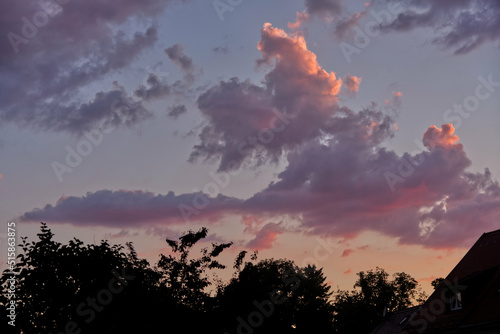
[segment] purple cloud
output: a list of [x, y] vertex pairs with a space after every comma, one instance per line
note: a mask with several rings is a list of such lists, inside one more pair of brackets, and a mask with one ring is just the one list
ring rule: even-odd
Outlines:
[[493, 0], [469, 0], [457, 1], [435, 0], [406, 0], [401, 3], [403, 10], [397, 17], [388, 24], [379, 24], [379, 29], [383, 32], [407, 31], [419, 28], [432, 28], [435, 33], [433, 43], [445, 49], [452, 49], [455, 55], [467, 54], [487, 42], [500, 42], [500, 2]]
[[[0, 109], [0, 120], [41, 130], [80, 133], [98, 125], [102, 122], [113, 122], [117, 120], [111, 110], [111, 104], [105, 105], [85, 100], [80, 94], [81, 90], [113, 73], [130, 65], [143, 51], [157, 42], [157, 31], [155, 25], [150, 21], [150, 28], [128, 35], [119, 28], [127, 22], [140, 18], [150, 20], [160, 14], [170, 1], [154, 0], [147, 0], [140, 3], [130, 0], [115, 2], [91, 0], [86, 2], [70, 1], [57, 3], [53, 1], [29, 2], [1, 2], [0, 7], [0, 34], [7, 37], [0, 40], [0, 98], [2, 102]], [[121, 119], [120, 124], [131, 124], [150, 116], [142, 107], [136, 110], [137, 114]], [[96, 93], [96, 100], [102, 101], [105, 96], [117, 95], [116, 88]]]
[[328, 72], [319, 65], [315, 54], [308, 50], [304, 38], [297, 35], [290, 35], [266, 22], [261, 32], [261, 41], [257, 44], [262, 56], [257, 61], [258, 65], [264, 67], [269, 66], [270, 70], [266, 74], [263, 86], [253, 84], [249, 81], [241, 81], [237, 78], [219, 82], [206, 90], [198, 99], [198, 108], [208, 122], [199, 135], [200, 141], [194, 148], [190, 160], [195, 161], [200, 158], [208, 160], [219, 159], [219, 170], [224, 171], [240, 168], [243, 164], [258, 165], [268, 161], [275, 162], [286, 152], [309, 140], [320, 137], [330, 119], [339, 109], [337, 102], [342, 80], [333, 72]]

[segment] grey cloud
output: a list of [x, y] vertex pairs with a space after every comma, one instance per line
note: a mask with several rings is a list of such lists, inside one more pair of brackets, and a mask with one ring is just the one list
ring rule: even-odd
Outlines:
[[43, 208], [33, 210], [24, 214], [21, 218], [24, 221], [48, 221], [56, 223], [70, 223], [79, 225], [119, 227], [134, 226], [138, 223], [184, 224], [186, 221], [180, 210], [179, 205], [185, 205], [190, 206], [192, 210], [196, 210], [194, 203], [202, 203], [209, 198], [209, 204], [201, 210], [192, 218], [212, 222], [216, 221], [236, 208], [240, 200], [221, 195], [211, 198], [201, 193], [196, 193], [176, 195], [172, 192], [162, 195], [158, 195], [145, 191], [129, 191], [121, 190], [117, 191], [105, 190], [100, 190], [81, 197], [61, 197], [55, 205], [47, 205]]
[[175, 64], [179, 66], [184, 73], [184, 80], [189, 83], [194, 82], [194, 73], [195, 67], [191, 58], [184, 53], [184, 46], [180, 44], [176, 44], [164, 50], [169, 59]]
[[456, 1], [434, 0], [408, 0], [401, 2], [404, 9], [390, 24], [378, 26], [382, 32], [407, 31], [419, 28], [434, 28], [435, 35], [433, 43], [443, 48], [452, 50], [455, 55], [467, 54], [487, 42], [500, 42], [500, 2], [493, 0], [470, 0]]
[[164, 82], [153, 73], [150, 73], [146, 81], [149, 87], [145, 87], [144, 85], [140, 85], [134, 92], [134, 95], [138, 98], [144, 100], [149, 100], [161, 98], [166, 96], [171, 93], [172, 89], [166, 82]]
[[219, 46], [220, 47], [215, 47], [213, 50], [213, 52], [220, 54], [227, 54], [228, 52], [228, 47], [226, 46], [223, 47]]
[[335, 17], [339, 16], [342, 12], [342, 0], [305, 0], [305, 3], [308, 14], [315, 15], [324, 15], [328, 14]]
[[187, 112], [185, 105], [176, 105], [169, 108], [168, 116], [174, 119], [178, 118], [181, 115]]

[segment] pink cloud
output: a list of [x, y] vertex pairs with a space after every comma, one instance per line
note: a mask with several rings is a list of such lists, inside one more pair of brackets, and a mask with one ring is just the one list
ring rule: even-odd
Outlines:
[[346, 257], [355, 252], [353, 249], [345, 249], [342, 254], [341, 257]]
[[424, 133], [423, 140], [424, 145], [429, 148], [433, 148], [436, 146], [440, 146], [446, 148], [454, 148], [461, 151], [464, 147], [460, 144], [458, 144], [459, 138], [454, 132], [455, 130], [452, 124], [443, 124], [440, 129], [433, 125]]
[[259, 233], [258, 232], [265, 223], [265, 218], [263, 218], [256, 216], [245, 216], [245, 214], [242, 218], [242, 222], [245, 226], [244, 232], [249, 232], [255, 234]]
[[309, 14], [307, 14], [307, 12], [303, 11], [305, 12], [297, 12], [296, 15], [296, 22], [293, 23], [289, 22], [288, 24], [288, 28], [293, 29], [299, 29], [303, 23], [309, 20]]
[[348, 269], [342, 273], [345, 275], [353, 273], [352, 272], [351, 268]]
[[386, 105], [394, 107], [399, 107], [401, 106], [403, 93], [401, 92], [392, 91], [393, 96], [392, 97], [391, 99], [386, 99], [385, 102]]
[[[488, 169], [483, 173], [473, 173], [466, 171], [471, 163], [453, 132], [451, 125], [443, 125], [442, 130], [431, 127], [423, 138], [428, 149], [412, 155], [407, 153], [401, 156], [373, 145], [373, 129], [368, 126], [354, 136], [338, 137], [336, 141], [328, 144], [310, 143], [299, 150], [288, 154], [288, 165], [275, 182], [246, 201], [246, 205], [271, 215], [287, 213], [299, 216], [304, 226], [317, 234], [331, 234], [336, 235], [355, 234], [368, 230], [377, 231], [387, 235], [397, 237], [402, 244], [421, 244], [435, 248], [458, 247], [474, 240], [484, 231], [494, 230], [500, 217], [500, 188], [498, 182], [492, 179]], [[390, 190], [387, 181], [384, 177], [385, 172], [398, 172], [403, 160], [407, 162], [405, 176], [394, 191]], [[352, 134], [363, 128], [351, 127], [347, 133]], [[384, 128], [391, 128], [388, 123]]]
[[256, 235], [255, 238], [248, 242], [247, 247], [254, 249], [260, 250], [272, 248], [276, 241], [278, 236], [284, 232], [284, 230], [280, 224], [274, 223], [268, 223], [261, 228]]
[[[219, 172], [238, 168], [245, 164], [259, 165], [267, 161], [277, 162], [284, 153], [312, 139], [317, 138], [325, 131], [331, 116], [339, 112], [338, 95], [343, 82], [333, 71], [329, 72], [320, 66], [314, 53], [308, 50], [304, 37], [299, 34], [288, 34], [283, 30], [266, 23], [261, 31], [261, 38], [257, 46], [262, 56], [256, 61], [259, 67], [267, 69], [263, 86], [255, 85], [248, 81], [241, 81], [237, 78], [233, 78], [228, 81], [222, 81], [206, 90], [197, 100], [199, 110], [207, 121], [207, 125], [202, 129], [199, 135], [200, 142], [194, 147], [190, 161], [195, 161], [200, 158], [219, 160]], [[266, 138], [272, 135], [271, 139], [259, 139], [267, 131]], [[257, 142], [253, 142], [248, 138], [256, 138]], [[272, 129], [279, 129], [269, 134]]]
[[359, 85], [361, 84], [362, 78], [360, 77], [353, 76], [349, 74], [347, 75], [346, 75], [343, 81], [343, 82], [348, 94], [353, 94], [357, 93], [359, 89]]
[[[258, 44], [257, 47], [262, 54], [262, 58], [258, 60], [258, 64], [269, 63], [272, 59], [276, 59], [277, 63], [275, 68], [268, 76], [274, 85], [279, 85], [284, 93], [290, 90], [295, 91], [297, 90], [324, 97], [325, 103], [337, 100], [334, 96], [338, 95], [342, 81], [336, 77], [335, 72], [328, 72], [321, 67], [317, 61], [316, 55], [308, 50], [304, 37], [298, 34], [289, 35], [282, 29], [272, 27], [271, 23], [265, 23], [264, 27], [261, 31], [261, 40]], [[312, 87], [305, 86], [304, 78], [308, 82], [315, 85]], [[285, 78], [293, 80], [288, 86], [284, 80]]]

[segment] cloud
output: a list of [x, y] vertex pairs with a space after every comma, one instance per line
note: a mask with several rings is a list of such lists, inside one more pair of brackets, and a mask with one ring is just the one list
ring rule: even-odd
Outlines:
[[[76, 134], [80, 134], [94, 127], [106, 125], [107, 126], [113, 126], [125, 125], [130, 126], [152, 116], [152, 113], [147, 110], [140, 101], [134, 100], [127, 94], [122, 86], [115, 82], [112, 90], [96, 93], [92, 100], [85, 102], [75, 102], [68, 105], [60, 105], [57, 101], [45, 102], [40, 105], [34, 110], [23, 109], [23, 107], [28, 108], [24, 101], [19, 103], [14, 109], [19, 109], [19, 114], [14, 115], [6, 114], [2, 115], [5, 120], [13, 120], [24, 126], [29, 126], [33, 116], [37, 118], [37, 125], [32, 125], [39, 129], [58, 131], [64, 131]], [[27, 119], [21, 119], [22, 115]]]
[[338, 19], [334, 25], [334, 29], [333, 31], [336, 37], [340, 40], [344, 40], [347, 36], [351, 36], [353, 28], [359, 25], [360, 20], [367, 14], [367, 10], [362, 12], [356, 13], [348, 17], [343, 17]]
[[341, 257], [346, 257], [355, 252], [355, 250], [351, 249], [345, 249], [342, 254]]
[[134, 95], [138, 98], [145, 101], [161, 98], [167, 96], [171, 93], [172, 89], [169, 85], [153, 73], [150, 73], [146, 80], [148, 87], [141, 85], [134, 90]]
[[274, 244], [277, 239], [278, 235], [282, 234], [285, 230], [281, 223], [266, 223], [266, 219], [255, 215], [248, 215], [250, 216], [243, 215], [241, 221], [245, 227], [244, 232], [253, 234], [255, 237], [247, 243], [246, 247], [260, 250], [272, 248]]
[[351, 268], [348, 268], [345, 272], [344, 270], [344, 274], [347, 275], [347, 274], [351, 274], [352, 272]]
[[[309, 21], [314, 17], [319, 17], [324, 20], [332, 22], [332, 30], [336, 37], [341, 40], [348, 38], [353, 38], [353, 29], [359, 26], [362, 19], [370, 13], [378, 13], [377, 17], [381, 17], [385, 20], [373, 28], [385, 33], [396, 32], [406, 32], [421, 28], [431, 28], [434, 32], [431, 42], [443, 49], [452, 50], [455, 55], [467, 54], [488, 42], [500, 42], [500, 3], [495, 0], [470, 0], [458, 1], [414, 0], [395, 1], [391, 0], [371, 1], [363, 11], [352, 14], [347, 13], [340, 0], [304, 0], [305, 10], [297, 13], [296, 22], [287, 24], [292, 29], [298, 29], [305, 22]], [[391, 5], [394, 12], [390, 13], [387, 9]]]
[[194, 81], [194, 72], [195, 68], [192, 59], [184, 53], [184, 46], [181, 44], [176, 44], [164, 50], [169, 59], [175, 64], [180, 67], [183, 72], [185, 76], [185, 81], [190, 83]]
[[413, 1], [407, 0], [400, 3], [404, 10], [389, 24], [380, 24], [379, 29], [383, 32], [404, 32], [419, 28], [432, 28], [435, 33], [433, 43], [445, 49], [451, 49], [455, 55], [467, 54], [487, 42], [500, 42], [500, 2], [493, 0], [485, 0], [443, 1], [425, 0]]
[[[116, 121], [109, 109], [110, 105], [94, 104], [103, 96], [117, 95], [116, 89], [104, 90], [96, 93], [95, 101], [89, 100], [80, 92], [89, 89], [94, 83], [100, 83], [111, 74], [128, 67], [142, 52], [157, 42], [157, 28], [151, 20], [161, 13], [170, 1], [154, 0], [147, 0], [139, 4], [132, 0], [125, 0], [118, 3], [90, 0], [85, 3], [74, 1], [61, 5], [49, 1], [1, 2], [0, 7], [0, 32], [5, 38], [0, 39], [0, 98], [2, 102], [0, 109], [0, 120], [45, 131], [81, 132], [102, 122]], [[137, 19], [141, 20], [145, 27], [131, 33], [122, 31], [124, 24]], [[141, 109], [138, 115], [124, 119], [119, 125], [141, 121], [145, 114]]]
[[[90, 192], [81, 197], [61, 197], [55, 205], [47, 205], [41, 209], [35, 209], [26, 213], [20, 218], [24, 221], [48, 221], [56, 223], [66, 223], [80, 225], [118, 227], [136, 226], [141, 223], [183, 224], [193, 215], [198, 221], [213, 222], [236, 209], [240, 200], [221, 195], [211, 198], [201, 193], [196, 193], [176, 195], [172, 192], [162, 195], [156, 195], [150, 192], [142, 191], [129, 191], [121, 190], [117, 191], [105, 190], [95, 192]], [[195, 209], [203, 206], [203, 210]]]
[[160, 239], [165, 240], [166, 237], [172, 237], [174, 234], [176, 239], [181, 234], [180, 232], [176, 232], [171, 229], [170, 226], [156, 226], [152, 225], [154, 226], [149, 226], [144, 229], [144, 233], [147, 235], [151, 235], [159, 238]]
[[187, 112], [185, 105], [176, 105], [169, 108], [168, 116], [174, 119], [176, 119], [181, 115]]
[[305, 4], [308, 12], [310, 14], [324, 15], [325, 14], [335, 15], [335, 16], [340, 14], [342, 9], [341, 0], [305, 0]]
[[428, 148], [433, 148], [436, 146], [447, 148], [455, 148], [459, 150], [463, 150], [462, 144], [458, 144], [459, 139], [455, 132], [453, 125], [449, 124], [443, 124], [440, 129], [433, 125], [424, 133], [423, 140], [424, 145]]
[[137, 236], [140, 234], [137, 232], [130, 233], [132, 231], [123, 229], [116, 233], [108, 233], [104, 235], [105, 239], [118, 239], [127, 237], [128, 238]]
[[[398, 238], [401, 243], [420, 244], [435, 248], [456, 247], [472, 241], [482, 232], [495, 229], [500, 215], [500, 188], [498, 182], [492, 179], [488, 169], [483, 173], [471, 173], [466, 170], [471, 164], [450, 125], [443, 125], [441, 129], [430, 127], [423, 138], [428, 150], [412, 154], [406, 153], [401, 156], [375, 145], [369, 135], [370, 126], [366, 125], [356, 135], [351, 127], [345, 137], [325, 143], [312, 142], [295, 151], [288, 154], [288, 166], [278, 176], [277, 180], [245, 202], [245, 206], [272, 216], [284, 214], [293, 215], [302, 222], [302, 227], [311, 233], [321, 235], [348, 235], [370, 230]], [[398, 168], [405, 177], [392, 193], [383, 174], [393, 171], [397, 173]]]
[[219, 54], [227, 54], [229, 51], [228, 46], [219, 46], [214, 48], [213, 47], [213, 52]]
[[295, 30], [299, 29], [303, 23], [308, 21], [310, 17], [308, 13], [305, 11], [301, 12], [297, 12], [296, 15], [296, 22], [293, 23], [289, 22], [288, 25], [289, 28]]
[[303, 0], [306, 8], [303, 12], [297, 12], [296, 17], [296, 23], [288, 23], [288, 27], [291, 29], [298, 29], [304, 23], [315, 17], [318, 17], [326, 21], [331, 21], [341, 17], [343, 11], [342, 0]]
[[284, 230], [279, 223], [267, 223], [259, 230], [254, 239], [253, 239], [245, 246], [251, 249], [256, 249], [261, 250], [268, 249], [272, 248], [277, 239], [278, 235], [283, 234]]
[[338, 110], [338, 95], [343, 81], [333, 72], [328, 72], [319, 65], [315, 54], [308, 50], [303, 36], [295, 34], [289, 34], [266, 23], [261, 31], [261, 39], [257, 45], [262, 57], [256, 61], [259, 66], [268, 68], [263, 86], [255, 85], [248, 80], [242, 81], [236, 78], [221, 82], [208, 88], [197, 100], [199, 110], [207, 121], [207, 125], [203, 127], [199, 135], [200, 141], [194, 148], [190, 160], [195, 161], [201, 158], [208, 160], [219, 159], [219, 171], [241, 168], [242, 164], [259, 165], [267, 161], [277, 162], [283, 153], [292, 149], [307, 141], [321, 136], [323, 129], [330, 119]]
[[402, 101], [403, 92], [392, 91], [393, 96], [389, 99], [387, 99], [385, 100], [385, 104], [389, 107], [397, 108], [401, 107]]
[[346, 75], [343, 81], [345, 89], [347, 90], [348, 95], [352, 95], [357, 93], [359, 89], [359, 85], [361, 84], [362, 79], [359, 77], [353, 76], [349, 74], [347, 75]]
[[253, 215], [248, 216], [244, 215], [241, 220], [241, 221], [245, 227], [244, 231], [245, 233], [249, 232], [253, 234], [257, 234], [258, 232], [265, 223], [265, 219], [258, 216], [251, 216]]

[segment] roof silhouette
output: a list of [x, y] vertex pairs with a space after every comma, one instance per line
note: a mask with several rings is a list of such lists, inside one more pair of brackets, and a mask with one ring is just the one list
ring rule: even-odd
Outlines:
[[479, 330], [497, 330], [500, 334], [500, 229], [482, 235], [453, 269], [446, 278], [422, 306], [412, 319], [408, 322], [404, 329], [408, 333], [460, 333]]

